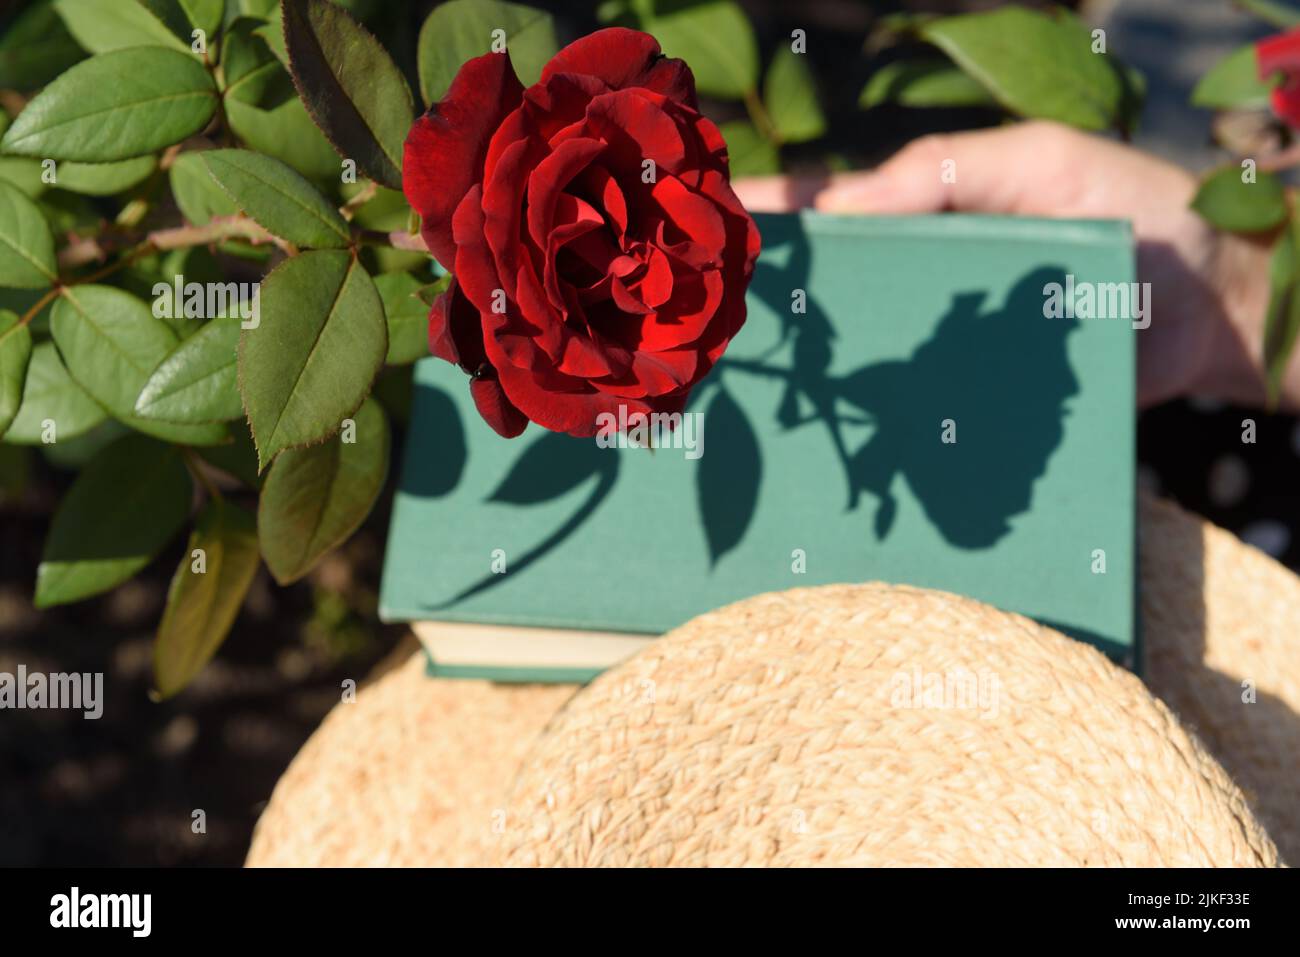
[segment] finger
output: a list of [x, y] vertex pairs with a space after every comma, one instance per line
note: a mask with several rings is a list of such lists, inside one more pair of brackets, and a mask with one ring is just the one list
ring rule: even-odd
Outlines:
[[752, 212], [787, 212], [812, 205], [813, 198], [826, 186], [828, 180], [824, 177], [767, 176], [742, 178], [732, 181], [732, 187], [746, 209]]
[[926, 136], [912, 142], [873, 171], [838, 176], [815, 200], [815, 207], [822, 211], [885, 214], [914, 214], [953, 210], [1004, 213], [1019, 212], [1027, 188], [1025, 175], [1015, 168], [1042, 161], [1031, 139], [1040, 133], [1020, 125], [986, 131]]

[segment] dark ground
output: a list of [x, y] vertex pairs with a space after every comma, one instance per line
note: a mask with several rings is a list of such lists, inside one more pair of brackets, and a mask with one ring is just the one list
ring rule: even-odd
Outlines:
[[[30, 605], [34, 575], [54, 495], [70, 478], [43, 467], [25, 498], [0, 505], [4, 557], [0, 561], [0, 671], [12, 672], [20, 661], [31, 671], [103, 672], [105, 709], [100, 720], [85, 720], [80, 711], [3, 711], [0, 736], [0, 865], [238, 865], [246, 852], [254, 822], [288, 762], [339, 696], [344, 678], [362, 679], [377, 659], [394, 646], [404, 630], [377, 624], [373, 613], [389, 495], [360, 533], [301, 584], [279, 589], [262, 569], [231, 636], [213, 661], [184, 693], [161, 704], [150, 701], [152, 634], [184, 542], [179, 541], [136, 579], [98, 600], [36, 613]], [[191, 833], [192, 813], [199, 808], [206, 813], [206, 834]]]

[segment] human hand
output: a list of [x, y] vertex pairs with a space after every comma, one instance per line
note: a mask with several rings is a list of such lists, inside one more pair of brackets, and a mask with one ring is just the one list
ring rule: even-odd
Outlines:
[[[1120, 218], [1132, 220], [1137, 242], [1138, 279], [1150, 283], [1152, 322], [1138, 337], [1138, 402], [1145, 406], [1184, 394], [1211, 395], [1238, 402], [1261, 404], [1265, 396], [1261, 345], [1268, 294], [1268, 238], [1257, 240], [1217, 232], [1189, 207], [1197, 182], [1189, 172], [1134, 148], [1051, 122], [1029, 122], [985, 131], [934, 135], [915, 140], [874, 171], [843, 174], [817, 181], [775, 177], [738, 180], [732, 185], [750, 211], [782, 211], [811, 205], [822, 211], [890, 215], [962, 211], [1062, 218]], [[1292, 363], [1283, 388], [1284, 401], [1300, 405], [1300, 363]], [[955, 181], [946, 184], [939, 174], [944, 160], [955, 161]]]

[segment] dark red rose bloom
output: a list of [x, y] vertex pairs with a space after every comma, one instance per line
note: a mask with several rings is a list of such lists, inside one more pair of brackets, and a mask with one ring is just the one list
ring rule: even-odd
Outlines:
[[403, 174], [406, 197], [423, 219], [422, 234], [434, 257], [456, 277], [430, 312], [429, 338], [432, 353], [465, 369], [477, 409], [498, 433], [515, 437], [532, 421], [548, 429], [585, 437], [596, 434], [598, 414], [680, 412], [692, 387], [706, 375], [745, 321], [744, 297], [761, 244], [756, 226], [730, 188], [726, 146], [716, 126], [698, 113], [692, 73], [681, 60], [664, 58], [653, 37], [627, 28], [603, 29], [562, 49], [546, 66], [538, 83], [524, 90], [506, 54], [488, 54], [464, 63], [445, 97], [415, 123], [406, 141]]
[[1282, 73], [1282, 81], [1271, 93], [1271, 105], [1273, 113], [1290, 126], [1300, 128], [1300, 28], [1264, 39], [1255, 44], [1258, 73], [1261, 80], [1269, 80], [1277, 73]]

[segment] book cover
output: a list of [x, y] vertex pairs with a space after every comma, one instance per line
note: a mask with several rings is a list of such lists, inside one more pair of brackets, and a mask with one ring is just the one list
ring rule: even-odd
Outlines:
[[515, 440], [500, 439], [474, 411], [462, 371], [432, 358], [417, 363], [412, 418], [384, 567], [380, 616], [416, 624], [417, 635], [446, 635], [454, 660], [435, 660], [439, 672], [514, 680], [586, 680], [637, 646], [628, 636], [654, 637], [712, 608], [761, 592], [827, 583], [879, 580], [948, 590], [1031, 616], [1135, 666], [1134, 333], [1146, 304], [1135, 279], [1132, 237], [1127, 223], [957, 215], [898, 218], [835, 217], [807, 212], [756, 217], [765, 243], [748, 297], [748, 321], [711, 375], [694, 390], [682, 423], [654, 449], [550, 433], [533, 426]]

